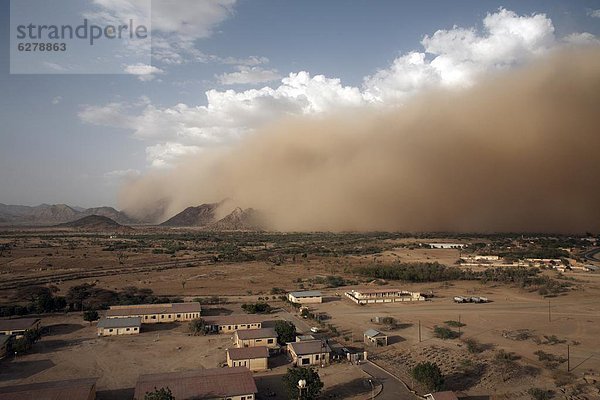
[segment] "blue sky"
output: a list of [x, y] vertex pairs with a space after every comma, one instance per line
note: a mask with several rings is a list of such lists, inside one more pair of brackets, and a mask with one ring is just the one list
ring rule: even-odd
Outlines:
[[[211, 1], [182, 0], [163, 6], [156, 0], [152, 2], [153, 64], [131, 69], [124, 67], [121, 75], [65, 74], [9, 75], [10, 1], [0, 2], [1, 51], [5, 56], [0, 59], [0, 141], [0, 202], [11, 204], [65, 203], [83, 206], [116, 205], [120, 183], [151, 170], [168, 168], [183, 156], [201, 156], [216, 148], [227, 146], [282, 115], [319, 114], [340, 107], [395, 104], [434, 84], [464, 86], [476, 84], [478, 74], [496, 68], [510, 68], [557, 46], [595, 42], [600, 32], [600, 1], [336, 1], [219, 0]], [[123, 16], [105, 0], [85, 1], [81, 7], [118, 17]], [[522, 30], [509, 37], [510, 48], [504, 48], [503, 28]], [[425, 34], [434, 39], [423, 45]], [[281, 83], [291, 73], [298, 74]], [[210, 101], [206, 91], [214, 91]]]

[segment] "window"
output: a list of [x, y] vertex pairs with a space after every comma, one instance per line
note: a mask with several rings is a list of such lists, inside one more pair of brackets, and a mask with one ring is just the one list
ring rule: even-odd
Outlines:
[[181, 314], [177, 314], [177, 318], [181, 318]]
[[274, 339], [268, 339], [267, 343], [268, 342], [270, 344], [274, 343]]
[[262, 342], [262, 339], [257, 339], [254, 341], [258, 342]]
[[135, 331], [139, 330], [138, 329], [136, 326], [134, 329], [133, 327], [134, 331]]
[[319, 354], [316, 354], [315, 356], [315, 360], [319, 360]]
[[308, 365], [310, 363], [310, 359], [308, 358], [302, 358], [301, 360], [301, 364], [304, 365]]
[[113, 331], [112, 327], [110, 330], [109, 328], [109, 332], [113, 332]]
[[126, 328], [126, 331], [130, 331], [130, 328]]
[[165, 317], [165, 315], [161, 315], [161, 319], [164, 319]]
[[235, 329], [237, 330], [238, 329], [238, 325], [235, 325]]

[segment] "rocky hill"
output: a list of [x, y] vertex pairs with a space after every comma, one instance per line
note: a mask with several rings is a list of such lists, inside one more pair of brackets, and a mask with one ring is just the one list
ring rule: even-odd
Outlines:
[[199, 206], [189, 207], [162, 223], [161, 226], [174, 227], [201, 227], [209, 225], [217, 221], [216, 216], [216, 211], [221, 203], [210, 203], [208, 204], [203, 204]]
[[207, 226], [206, 228], [210, 230], [227, 231], [241, 230], [246, 231], [257, 231], [264, 230], [264, 219], [258, 211], [252, 208], [244, 209], [237, 207], [230, 214], [218, 221]]
[[63, 204], [53, 204], [55, 205], [44, 204], [37, 206], [29, 206], [0, 204], [0, 222], [4, 225], [14, 225], [49, 226], [74, 221], [86, 216], [97, 215], [105, 216], [116, 221], [121, 224], [132, 224], [137, 222], [124, 213], [111, 207], [101, 207], [85, 209], [78, 207], [74, 207]]
[[89, 231], [116, 231], [133, 230], [133, 228], [126, 226], [122, 225], [111, 219], [105, 216], [97, 215], [90, 215], [73, 221], [64, 223], [56, 225], [56, 227], [63, 228], [74, 228]]

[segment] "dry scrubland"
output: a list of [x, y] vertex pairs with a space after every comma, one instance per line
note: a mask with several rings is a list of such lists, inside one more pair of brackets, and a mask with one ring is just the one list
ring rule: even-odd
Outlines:
[[[395, 374], [420, 393], [427, 391], [410, 378], [410, 369], [419, 361], [434, 361], [442, 368], [448, 388], [472, 395], [492, 394], [502, 398], [530, 398], [527, 390], [533, 387], [554, 391], [555, 398], [591, 399], [600, 397], [596, 380], [600, 369], [600, 273], [543, 271], [542, 275], [571, 286], [551, 298], [541, 296], [535, 286], [527, 287], [514, 283], [469, 280], [426, 282], [377, 281], [357, 273], [357, 267], [416, 262], [438, 262], [452, 267], [461, 254], [455, 249], [425, 249], [417, 243], [447, 241], [487, 244], [486, 251], [500, 251], [507, 248], [556, 248], [543, 240], [535, 242], [517, 237], [414, 238], [396, 234], [276, 234], [210, 233], [179, 230], [161, 231], [145, 228], [125, 236], [69, 231], [56, 232], [27, 230], [3, 232], [0, 238], [0, 305], [28, 302], [22, 294], [35, 285], [56, 286], [56, 295], [65, 296], [72, 287], [86, 283], [117, 292], [131, 286], [153, 290], [153, 295], [187, 298], [220, 296], [219, 303], [209, 313], [241, 312], [240, 304], [266, 298], [273, 307], [288, 307], [272, 291], [274, 287], [286, 290], [323, 289], [327, 301], [311, 308], [328, 316], [323, 335], [333, 334], [345, 347], [363, 349], [362, 333], [371, 326], [390, 334], [390, 346], [376, 349], [368, 348], [371, 359]], [[95, 327], [83, 321], [80, 312], [43, 314], [43, 324], [51, 329], [28, 354], [0, 361], [0, 386], [83, 376], [99, 376], [100, 398], [127, 398], [138, 374], [219, 366], [225, 359], [225, 349], [233, 344], [228, 336], [189, 337], [186, 325], [144, 326], [143, 333], [132, 337], [97, 338]], [[435, 297], [428, 302], [358, 306], [339, 295], [346, 290], [367, 285], [434, 293]], [[350, 365], [338, 365], [321, 370], [326, 393], [349, 399], [357, 391], [368, 397], [369, 391], [363, 371]], [[433, 336], [434, 327], [459, 318], [463, 324], [460, 338], [444, 340]], [[282, 365], [258, 379], [259, 387], [278, 391], [278, 375], [286, 370]], [[485, 296], [493, 301], [487, 304], [454, 304], [451, 297], [459, 295]], [[317, 322], [303, 320], [282, 310], [267, 319], [288, 319], [296, 322], [301, 332]], [[392, 328], [370, 322], [376, 316], [394, 317], [398, 324]], [[587, 250], [580, 244], [573, 244], [569, 259], [572, 264], [582, 264], [577, 255]], [[554, 363], [539, 359], [546, 353], [558, 357]], [[570, 372], [567, 372], [567, 344], [570, 348]], [[500, 361], [498, 354], [515, 353]]]

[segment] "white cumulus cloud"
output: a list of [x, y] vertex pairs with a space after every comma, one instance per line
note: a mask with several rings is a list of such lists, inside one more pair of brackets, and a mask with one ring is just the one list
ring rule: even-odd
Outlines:
[[[500, 9], [484, 17], [481, 29], [457, 27], [438, 31], [424, 37], [421, 43], [422, 49], [399, 55], [390, 65], [364, 78], [362, 87], [344, 86], [340, 79], [317, 75], [313, 76], [307, 71], [291, 73], [274, 85], [240, 91], [230, 90], [210, 90], [206, 92], [206, 105], [179, 104], [169, 107], [158, 107], [144, 101], [134, 105], [115, 102], [100, 106], [84, 106], [79, 115], [82, 120], [89, 123], [130, 129], [136, 137], [148, 143], [147, 158], [151, 165], [160, 167], [169, 165], [180, 157], [199, 152], [204, 148], [226, 145], [262, 126], [284, 116], [297, 115], [313, 115], [360, 106], [397, 104], [425, 89], [436, 86], [462, 88], [475, 84], [480, 74], [509, 68], [518, 65], [567, 43], [598, 40], [588, 33], [576, 33], [560, 39], [555, 39], [553, 22], [544, 14], [520, 16], [510, 10]], [[276, 72], [261, 68], [268, 60], [256, 57], [245, 64], [231, 62], [238, 65], [238, 75], [225, 74], [217, 77], [223, 84], [238, 84], [254, 82]]]
[[277, 70], [273, 69], [264, 69], [257, 66], [253, 67], [243, 66], [239, 66], [237, 71], [234, 72], [221, 74], [216, 76], [217, 80], [223, 85], [248, 85], [269, 82], [281, 79], [281, 77]]

